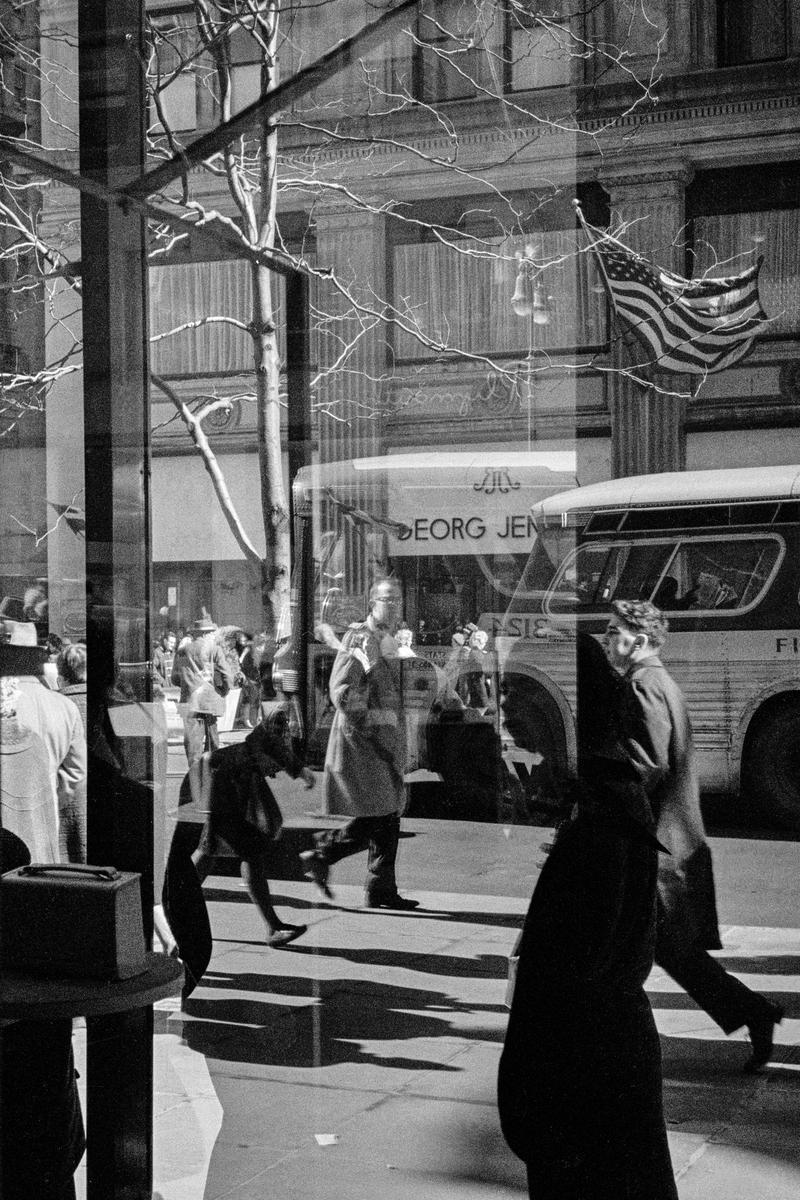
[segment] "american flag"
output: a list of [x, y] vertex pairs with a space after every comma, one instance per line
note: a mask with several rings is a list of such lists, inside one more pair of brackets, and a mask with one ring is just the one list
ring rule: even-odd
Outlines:
[[728, 368], [746, 355], [768, 319], [761, 305], [758, 290], [758, 278], [762, 259], [741, 273], [723, 278], [705, 278], [694, 281], [655, 267], [611, 236], [582, 223], [589, 236], [618, 319], [636, 336], [648, 357], [639, 365], [670, 373], [704, 375]]

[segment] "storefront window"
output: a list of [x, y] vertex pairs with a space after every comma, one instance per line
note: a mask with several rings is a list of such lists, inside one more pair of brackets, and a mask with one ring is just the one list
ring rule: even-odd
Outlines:
[[[612, 840], [640, 825], [618, 861], [643, 863], [647, 901], [610, 945], [641, 929], [636, 971], [650, 962], [656, 845], [625, 724], [629, 693], [591, 746], [586, 723], [606, 717], [621, 692], [607, 633], [611, 601], [656, 605], [669, 619], [667, 636], [648, 607], [643, 616], [695, 730], [691, 800], [715, 798], [740, 843], [796, 829], [800, 809], [797, 611], [800, 235], [794, 164], [773, 162], [798, 140], [794, 101], [777, 72], [730, 72], [689, 70], [690, 42], [728, 67], [788, 57], [788, 6], [717, 5], [718, 22], [683, 1], [579, 6], [466, 0], [414, 4], [221, 1], [0, 3], [0, 825], [52, 857], [135, 874], [143, 926], [134, 938], [163, 985], [138, 1007], [87, 1009], [73, 1039], [90, 1139], [79, 1200], [154, 1194], [166, 1200], [253, 1193], [349, 1196], [354, 1162], [377, 1194], [387, 1163], [405, 1200], [426, 1200], [444, 1185], [517, 1194], [525, 1180], [502, 1141], [491, 1086], [506, 1025], [506, 961], [529, 901], [540, 845], [579, 799]], [[16, 746], [37, 736], [10, 665], [19, 648], [38, 662], [26, 689], [69, 722], [70, 742], [57, 762], [38, 754], [47, 806], [21, 808]], [[786, 949], [755, 912], [737, 926], [743, 960]], [[623, 788], [601, 793], [588, 759], [621, 764]], [[590, 971], [568, 985], [571, 997], [596, 984]], [[71, 681], [70, 662], [86, 660], [86, 678]], [[656, 1004], [659, 1032], [675, 1030]]]

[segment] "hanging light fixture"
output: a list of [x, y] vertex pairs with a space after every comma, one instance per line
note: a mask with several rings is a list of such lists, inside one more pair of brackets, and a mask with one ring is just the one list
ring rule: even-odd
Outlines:
[[520, 257], [514, 292], [511, 298], [511, 306], [516, 315], [522, 317], [528, 317], [533, 313], [535, 304], [535, 296], [531, 278], [530, 259]]
[[548, 296], [538, 279], [533, 288], [532, 300], [530, 310], [534, 324], [544, 326], [549, 325], [551, 314], [551, 309], [550, 304], [552, 297]]

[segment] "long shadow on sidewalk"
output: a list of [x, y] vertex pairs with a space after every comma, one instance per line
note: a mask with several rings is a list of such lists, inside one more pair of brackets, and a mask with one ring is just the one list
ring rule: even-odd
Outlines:
[[[502, 1031], [493, 1027], [453, 1026], [447, 1014], [497, 1013], [502, 1006], [462, 1003], [446, 993], [356, 980], [267, 979], [259, 975], [240, 974], [225, 976], [215, 972], [207, 984], [251, 993], [267, 990], [294, 998], [294, 1004], [272, 1003], [242, 996], [211, 998], [196, 993], [186, 1002], [183, 1034], [189, 1046], [210, 1058], [272, 1066], [317, 1068], [345, 1062], [411, 1070], [436, 1071], [458, 1070], [438, 1060], [407, 1056], [390, 1051], [386, 1056], [364, 1048], [360, 1043], [456, 1039], [460, 1041], [502, 1042]], [[307, 1003], [297, 1004], [296, 997], [307, 998]]]
[[413, 970], [424, 974], [449, 976], [461, 978], [483, 978], [506, 979], [508, 970], [508, 955], [483, 954], [470, 958], [442, 953], [414, 953], [391, 949], [350, 949], [293, 945], [293, 952], [313, 956], [327, 956], [342, 959], [351, 963], [376, 967], [392, 967], [403, 970]]
[[[520, 928], [524, 919], [524, 912], [505, 913], [427, 908], [421, 907], [412, 914], [413, 918], [423, 921], [432, 920], [483, 925], [514, 929]], [[272, 903], [279, 908], [284, 906], [313, 911], [352, 913], [368, 912], [382, 919], [409, 919], [409, 913], [389, 909], [367, 910], [359, 903], [348, 905], [322, 901], [314, 897], [308, 899], [272, 892]], [[204, 886], [204, 896], [207, 904], [214, 902], [251, 904], [250, 898], [245, 890], [237, 887], [232, 889]]]
[[[703, 1011], [684, 991], [660, 991], [655, 987], [647, 986], [647, 993], [651, 1006], [655, 1010], [672, 1010]], [[758, 988], [759, 994], [777, 1002], [783, 1007], [785, 1018], [792, 1018], [800, 1015], [800, 994], [767, 988]]]

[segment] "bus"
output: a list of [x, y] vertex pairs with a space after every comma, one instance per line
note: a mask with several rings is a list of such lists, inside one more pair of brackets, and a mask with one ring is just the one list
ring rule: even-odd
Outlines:
[[[399, 580], [403, 592], [405, 637], [413, 652], [404, 667], [409, 677], [408, 696], [418, 695], [418, 710], [409, 733], [411, 783], [425, 783], [428, 798], [442, 782], [441, 760], [451, 763], [444, 773], [453, 781], [465, 742], [473, 749], [500, 737], [495, 661], [491, 647], [473, 635], [503, 617], [519, 583], [534, 540], [531, 509], [543, 497], [576, 485], [575, 454], [569, 451], [476, 451], [400, 453], [301, 467], [293, 483], [294, 540], [291, 603], [280, 624], [273, 673], [275, 689], [292, 703], [293, 731], [312, 767], [322, 767], [333, 713], [327, 686], [336, 649], [348, 624], [366, 618], [370, 586], [389, 574]], [[436, 701], [427, 706], [420, 663], [429, 663], [438, 681]], [[476, 663], [481, 665], [478, 693], [460, 675], [476, 674]], [[451, 797], [450, 811], [468, 816], [461, 787], [462, 803]]]
[[[508, 611], [490, 626], [505, 687], [523, 688], [538, 731], [540, 766], [555, 776], [575, 772], [575, 638], [579, 629], [601, 637], [613, 599], [650, 600], [667, 615], [670, 631], [662, 657], [687, 699], [693, 724], [702, 791], [738, 797], [742, 815], [757, 815], [779, 829], [800, 829], [800, 465], [646, 475], [613, 480], [550, 495], [533, 506], [532, 518], [537, 536]], [[508, 735], [506, 753], [523, 777], [528, 769], [522, 751]]]

